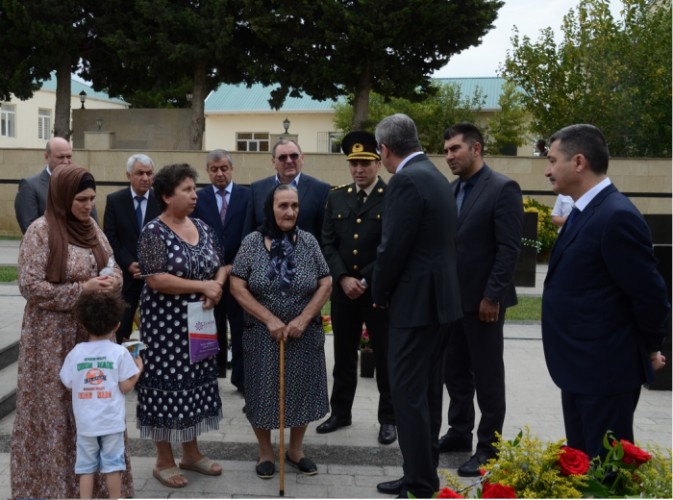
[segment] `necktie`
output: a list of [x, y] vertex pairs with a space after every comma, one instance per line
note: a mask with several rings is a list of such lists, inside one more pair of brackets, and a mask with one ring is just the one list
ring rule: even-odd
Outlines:
[[226, 217], [227, 206], [226, 195], [226, 190], [223, 189], [219, 191], [222, 201], [220, 212], [221, 223], [222, 221], [223, 225]]
[[575, 207], [573, 207], [573, 208], [567, 219], [565, 223], [566, 231], [570, 228], [573, 222], [579, 213], [581, 211]]
[[362, 189], [357, 193], [358, 203], [358, 207], [361, 208], [362, 208], [365, 202], [366, 194], [366, 193], [364, 189]]
[[466, 187], [466, 183], [465, 183], [461, 181], [458, 188], [458, 192], [456, 196], [457, 214], [460, 215], [460, 213], [464, 200]]
[[137, 224], [139, 231], [142, 231], [143, 224], [143, 220], [142, 203], [145, 199], [144, 197], [140, 196], [135, 196], [134, 199], [135, 199], [137, 203], [135, 211], [136, 218]]

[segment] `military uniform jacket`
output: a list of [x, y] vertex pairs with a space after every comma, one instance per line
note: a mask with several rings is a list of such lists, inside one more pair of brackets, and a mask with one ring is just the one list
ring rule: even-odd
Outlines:
[[322, 236], [322, 246], [324, 255], [334, 281], [333, 298], [348, 300], [338, 283], [339, 278], [345, 274], [359, 279], [364, 278], [371, 286], [373, 269], [382, 229], [384, 193], [387, 185], [379, 178], [363, 206], [358, 208], [357, 188], [354, 183], [335, 189], [329, 193], [326, 205]]

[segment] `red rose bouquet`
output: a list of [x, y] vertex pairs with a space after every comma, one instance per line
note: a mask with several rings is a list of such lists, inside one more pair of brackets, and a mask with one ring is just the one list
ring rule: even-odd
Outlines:
[[608, 432], [604, 439], [606, 458], [595, 457], [591, 459], [583, 452], [567, 446], [564, 440], [553, 442], [544, 442], [530, 434], [528, 426], [513, 440], [505, 441], [501, 436], [495, 445], [498, 451], [498, 460], [491, 460], [483, 467], [484, 475], [476, 482], [466, 486], [457, 477], [445, 473], [447, 485], [451, 486], [440, 491], [441, 498], [460, 498], [463, 494], [466, 498], [471, 490], [475, 490], [476, 496], [482, 498], [570, 498], [593, 497], [597, 498], [633, 496], [645, 498], [672, 498], [672, 462], [670, 449], [665, 453], [655, 445], [651, 445], [650, 451], [646, 451], [625, 440], [618, 440]]

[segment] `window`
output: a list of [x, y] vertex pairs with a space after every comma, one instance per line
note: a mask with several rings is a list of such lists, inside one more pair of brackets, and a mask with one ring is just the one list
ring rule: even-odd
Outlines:
[[332, 132], [318, 132], [318, 153], [341, 153], [341, 142], [343, 135], [342, 133]]
[[269, 152], [269, 135], [266, 131], [265, 133], [237, 133], [237, 151], [258, 152]]
[[2, 107], [0, 109], [0, 136], [7, 137], [16, 137], [16, 119], [15, 106], [7, 103], [2, 103]]
[[49, 140], [51, 137], [51, 110], [47, 109], [39, 109], [38, 114], [38, 138], [40, 139]]

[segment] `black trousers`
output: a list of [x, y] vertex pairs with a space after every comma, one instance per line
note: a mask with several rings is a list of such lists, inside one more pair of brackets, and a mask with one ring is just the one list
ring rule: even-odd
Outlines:
[[389, 369], [392, 397], [396, 418], [399, 444], [403, 457], [403, 467], [404, 475], [402, 497], [410, 493], [417, 498], [429, 498], [440, 489], [437, 471], [439, 456], [438, 438], [442, 419], [443, 374], [442, 367], [443, 358], [449, 335], [449, 325], [436, 325], [416, 328], [389, 328]]
[[215, 306], [215, 314], [220, 350], [217, 356], [217, 361], [219, 373], [223, 376], [226, 375], [228, 342], [227, 335], [227, 322], [231, 330], [231, 338], [232, 358], [231, 365], [232, 369], [231, 374], [231, 382], [239, 391], [244, 392], [244, 370], [242, 341], [244, 321], [243, 312], [241, 307], [231, 294], [228, 286], [224, 286], [222, 298], [219, 303]]
[[477, 431], [477, 452], [495, 454], [495, 449], [491, 444], [496, 441], [495, 432], [502, 433], [506, 410], [505, 389], [505, 372], [503, 356], [503, 329], [505, 312], [502, 308], [497, 322], [491, 323], [480, 322], [477, 313], [465, 313], [464, 318], [453, 325], [445, 357], [444, 378], [450, 399], [448, 413], [449, 433], [470, 438], [475, 425], [474, 395], [476, 394], [481, 416]]
[[633, 427], [634, 415], [642, 388], [639, 387], [630, 391], [613, 395], [593, 395], [575, 394], [562, 390], [562, 404], [564, 423], [568, 446], [585, 452], [592, 458], [600, 455], [603, 459], [608, 452], [603, 445], [603, 439], [607, 431], [611, 430], [617, 439], [624, 439], [634, 443]]
[[358, 352], [363, 322], [367, 327], [375, 358], [377, 388], [379, 392], [378, 417], [379, 424], [396, 424], [390, 393], [390, 386], [388, 376], [388, 311], [372, 308], [371, 294], [367, 291], [356, 300], [333, 296], [331, 303], [331, 316], [332, 322], [335, 360], [333, 372], [334, 382], [330, 401], [332, 414], [341, 417], [350, 417], [358, 381], [357, 372]]
[[128, 339], [132, 331], [134, 315], [138, 307], [144, 283], [144, 279], [134, 279], [130, 273], [123, 272], [122, 296], [129, 306], [125, 311], [121, 320], [119, 328], [116, 333], [117, 343], [122, 343], [123, 339]]

